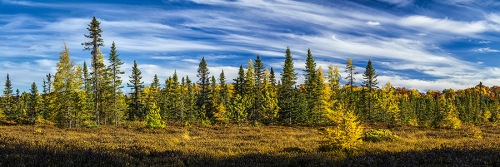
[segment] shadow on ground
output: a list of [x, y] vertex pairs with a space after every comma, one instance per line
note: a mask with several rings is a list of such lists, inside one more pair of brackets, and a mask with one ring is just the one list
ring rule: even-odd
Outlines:
[[336, 154], [314, 153], [300, 153], [295, 156], [277, 156], [269, 154], [251, 154], [240, 156], [222, 158], [214, 157], [207, 155], [193, 155], [177, 151], [153, 152], [143, 151], [131, 149], [123, 150], [117, 149], [112, 151], [98, 148], [86, 150], [80, 149], [60, 147], [44, 147], [30, 148], [20, 145], [10, 145], [0, 141], [0, 166], [237, 166], [241, 167], [248, 166], [385, 166], [496, 166], [500, 166], [500, 150], [496, 149], [488, 149], [474, 150], [442, 148], [418, 152], [417, 151], [394, 153], [360, 153], [343, 158], [333, 158], [324, 155], [329, 155], [333, 156]]

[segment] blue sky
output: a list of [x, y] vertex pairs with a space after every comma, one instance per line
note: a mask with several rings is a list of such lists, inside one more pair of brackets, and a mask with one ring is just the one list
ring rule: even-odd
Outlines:
[[343, 72], [347, 58], [352, 58], [360, 74], [356, 76], [358, 85], [367, 62], [371, 58], [377, 71], [381, 85], [389, 81], [395, 86], [413, 88], [423, 91], [430, 89], [441, 90], [447, 88], [460, 89], [475, 86], [481, 81], [488, 86], [500, 84], [500, 34], [500, 2], [493, 0], [355, 0], [351, 1], [337, 0], [294, 1], [284, 0], [165, 0], [137, 1], [133, 0], [107, 1], [58, 1], [54, 0], [34, 1], [0, 0], [0, 77], [0, 84], [5, 82], [4, 76], [9, 73], [15, 88], [26, 91], [33, 80], [40, 86], [46, 73], [55, 73], [55, 67], [64, 41], [68, 46], [73, 60], [79, 64], [90, 61], [90, 51], [84, 51], [81, 43], [87, 41], [83, 35], [88, 33], [86, 27], [94, 15], [101, 23], [105, 45], [101, 50], [108, 55], [112, 40], [117, 44], [118, 52], [125, 63], [123, 68], [127, 73], [122, 77], [127, 82], [133, 60], [137, 61], [143, 73], [145, 82], [150, 83], [154, 74], [158, 74], [162, 81], [173, 74], [175, 69], [181, 77], [187, 75], [196, 80], [196, 70], [201, 57], [205, 57], [212, 75], [218, 76], [223, 68], [229, 80], [235, 78], [239, 65], [247, 66], [248, 60], [260, 55], [266, 67], [281, 71], [284, 59], [284, 52], [287, 46], [291, 48], [295, 66], [301, 83], [307, 49], [310, 48], [319, 66], [326, 70], [329, 64], [338, 65]]

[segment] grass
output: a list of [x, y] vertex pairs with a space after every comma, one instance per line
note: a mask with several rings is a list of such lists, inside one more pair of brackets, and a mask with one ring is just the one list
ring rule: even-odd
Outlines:
[[[308, 127], [264, 126], [258, 127], [216, 126], [204, 127], [194, 126], [190, 127], [174, 126], [170, 125], [163, 129], [152, 130], [143, 128], [145, 123], [132, 122], [121, 126], [103, 126], [93, 129], [80, 128], [74, 129], [62, 129], [51, 126], [0, 126], [0, 166], [134, 166], [437, 166], [500, 166], [500, 127], [489, 124], [476, 127], [466, 125], [461, 129], [455, 130], [429, 129], [406, 127], [398, 127], [389, 129], [400, 137], [395, 141], [364, 142], [359, 150], [347, 152], [335, 150], [323, 151], [321, 144], [323, 138], [320, 134], [320, 128]], [[381, 129], [380, 125], [370, 124], [365, 131], [372, 129]], [[481, 133], [481, 138], [477, 138], [478, 128]]]

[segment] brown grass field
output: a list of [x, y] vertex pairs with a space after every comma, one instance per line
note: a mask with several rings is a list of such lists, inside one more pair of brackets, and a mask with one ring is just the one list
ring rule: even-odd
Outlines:
[[[93, 129], [82, 128], [70, 129], [62, 129], [51, 126], [0, 126], [0, 166], [500, 166], [500, 126], [488, 124], [474, 128], [466, 125], [458, 130], [431, 129], [403, 127], [390, 128], [400, 137], [394, 142], [364, 142], [360, 148], [354, 151], [329, 150], [322, 147], [323, 138], [320, 132], [320, 128], [311, 127], [265, 126], [256, 127], [246, 126], [239, 128], [235, 125], [227, 126], [220, 125], [207, 127], [194, 126], [190, 127], [175, 126], [171, 125], [159, 130], [153, 130], [145, 129], [143, 123], [134, 122], [118, 126], [103, 126]], [[380, 128], [381, 125], [367, 124], [365, 130]]]

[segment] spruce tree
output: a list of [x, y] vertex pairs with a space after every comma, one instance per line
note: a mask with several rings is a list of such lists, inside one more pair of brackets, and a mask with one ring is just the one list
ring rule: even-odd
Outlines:
[[378, 87], [377, 74], [376, 76], [375, 70], [372, 65], [372, 63], [370, 59], [367, 64], [366, 69], [363, 75], [364, 79], [365, 79], [363, 82], [363, 86], [366, 90], [365, 96], [367, 101], [367, 108], [368, 120], [371, 120], [371, 115], [373, 107], [373, 89], [377, 89]]
[[197, 76], [199, 79], [198, 84], [200, 89], [197, 101], [197, 105], [200, 110], [200, 115], [205, 116], [211, 119], [212, 116], [207, 109], [208, 106], [209, 108], [209, 81], [210, 83], [209, 76], [208, 76], [210, 73], [205, 60], [204, 56], [199, 64], [199, 66], [197, 72], [198, 72]]
[[120, 60], [119, 55], [117, 52], [115, 42], [113, 41], [111, 48], [110, 54], [108, 59], [110, 64], [107, 68], [110, 73], [111, 77], [111, 90], [112, 88], [111, 96], [113, 105], [112, 109], [113, 119], [114, 124], [117, 125], [120, 121], [122, 114], [123, 114], [121, 109], [124, 104], [120, 102], [120, 98], [122, 94], [122, 80], [120, 75], [124, 75], [124, 71], [121, 70], [121, 66], [124, 63]]
[[[308, 115], [315, 115], [313, 113], [320, 109], [319, 104], [320, 100], [317, 98], [319, 97], [318, 90], [318, 84], [319, 86], [316, 68], [316, 64], [313, 57], [311, 52], [309, 48], [306, 60], [305, 68], [304, 73], [305, 71], [305, 83], [306, 97], [308, 108]], [[315, 119], [313, 119], [314, 122], [318, 121]]]
[[272, 86], [277, 86], [276, 77], [275, 78], [275, 73], [272, 67], [271, 66], [270, 73], [270, 78], [269, 79]]
[[6, 114], [7, 119], [13, 120], [17, 118], [16, 114], [14, 101], [12, 95], [13, 95], [13, 91], [12, 84], [10, 80], [9, 74], [7, 74], [5, 84], [5, 88], [3, 94], [2, 100], [3, 104], [3, 109], [5, 116]]
[[238, 71], [238, 75], [236, 79], [234, 79], [234, 89], [233, 93], [234, 95], [237, 94], [241, 96], [243, 96], [244, 92], [245, 77], [245, 73], [243, 68], [241, 64]]
[[290, 49], [287, 46], [285, 61], [282, 73], [281, 74], [281, 83], [278, 96], [279, 98], [278, 104], [281, 110], [280, 112], [280, 116], [282, 120], [287, 120], [290, 125], [292, 121], [292, 112], [293, 114], [295, 108], [294, 99], [296, 90], [294, 88], [297, 79], [296, 74], [294, 71], [292, 57]]
[[100, 27], [100, 23], [94, 16], [92, 20], [88, 25], [87, 29], [90, 33], [83, 35], [91, 40], [81, 44], [85, 46], [84, 50], [91, 50], [92, 59], [91, 63], [92, 69], [92, 77], [91, 77], [94, 95], [94, 112], [96, 119], [97, 124], [100, 124], [100, 117], [102, 108], [101, 104], [103, 100], [101, 96], [102, 82], [103, 74], [105, 70], [104, 59], [100, 51], [99, 47], [104, 46], [103, 39], [101, 38], [102, 34], [102, 31]]
[[226, 82], [225, 74], [223, 69], [219, 77], [220, 89], [219, 101], [223, 103], [226, 109], [229, 103], [229, 88]]
[[263, 63], [258, 54], [255, 61], [254, 67], [255, 73], [254, 71], [255, 79], [255, 87], [258, 89], [260, 89], [263, 82], [264, 68], [265, 68]]
[[144, 88], [143, 83], [141, 80], [142, 78], [141, 74], [142, 74], [135, 60], [134, 59], [134, 64], [132, 68], [132, 72], [131, 76], [129, 76], [130, 80], [129, 81], [128, 87], [130, 87], [133, 91], [131, 94], [132, 101], [129, 108], [130, 109], [128, 119], [131, 120], [143, 119], [145, 115], [143, 111], [143, 107], [142, 100], [143, 102], [142, 93], [142, 89]]
[[34, 81], [31, 86], [29, 97], [28, 110], [27, 109], [28, 113], [27, 114], [30, 119], [33, 120], [40, 116], [39, 109], [39, 94], [36, 83]]

